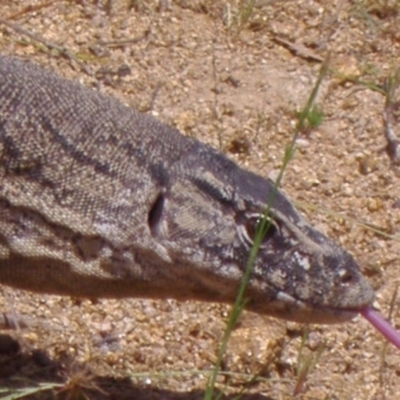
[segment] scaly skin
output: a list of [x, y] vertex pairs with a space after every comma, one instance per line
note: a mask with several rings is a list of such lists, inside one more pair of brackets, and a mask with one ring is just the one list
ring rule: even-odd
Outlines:
[[274, 199], [269, 212], [272, 223], [260, 247], [245, 295], [248, 309], [282, 318], [305, 322], [332, 323], [347, 320], [373, 301], [374, 294], [351, 256], [309, 225], [281, 192], [275, 190], [272, 182], [242, 169], [215, 150], [193, 139], [182, 136], [178, 131], [123, 105], [114, 99], [65, 80], [34, 65], [8, 57], [0, 57], [0, 283], [39, 292], [88, 297], [133, 297], [195, 299], [204, 301], [233, 302], [247, 262], [256, 226], [268, 199]]

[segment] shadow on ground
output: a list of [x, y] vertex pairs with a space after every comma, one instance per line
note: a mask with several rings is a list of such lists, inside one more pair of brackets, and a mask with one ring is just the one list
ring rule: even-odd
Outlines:
[[[120, 400], [136, 399], [145, 400], [200, 400], [204, 398], [204, 390], [194, 390], [187, 392], [180, 392], [159, 389], [151, 386], [134, 383], [128, 378], [117, 378], [109, 376], [101, 376], [91, 373], [87, 365], [79, 365], [66, 356], [61, 359], [51, 359], [44, 351], [35, 351], [29, 352], [21, 351], [19, 344], [10, 335], [0, 335], [0, 398], [19, 398], [44, 400], [57, 398], [61, 399]], [[239, 395], [242, 400], [274, 400], [273, 398], [259, 394], [250, 394], [242, 395], [235, 393], [227, 395], [216, 392], [215, 396], [222, 400], [236, 399]], [[55, 386], [51, 389], [51, 383]]]

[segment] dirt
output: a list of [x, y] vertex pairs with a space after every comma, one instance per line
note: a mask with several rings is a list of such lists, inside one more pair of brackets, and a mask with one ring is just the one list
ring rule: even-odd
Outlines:
[[[330, 68], [320, 88], [317, 105], [322, 121], [302, 131], [297, 143], [297, 150], [284, 175], [283, 190], [318, 228], [352, 253], [378, 294], [375, 306], [386, 316], [392, 308], [392, 323], [399, 328], [398, 283], [400, 169], [388, 157], [384, 133], [385, 83], [396, 74], [400, 44], [400, 4], [396, 1], [221, 1], [137, 1], [119, 0], [97, 1], [1, 1], [1, 17], [15, 28], [0, 23], [0, 53], [21, 56], [115, 97], [223, 151], [243, 167], [266, 176], [275, 176], [281, 165], [283, 154], [294, 133], [298, 113], [304, 106], [318, 76], [322, 62], [330, 54]], [[20, 317], [20, 329], [0, 331], [0, 399], [2, 388], [31, 388], [44, 383], [54, 383], [53, 390], [38, 389], [27, 398], [152, 399], [202, 399], [225, 327], [229, 306], [130, 299], [90, 301], [32, 294], [1, 287], [0, 309], [8, 316]], [[233, 333], [217, 384], [223, 398], [265, 399], [394, 399], [400, 391], [400, 351], [389, 344], [363, 319], [332, 326], [307, 326], [275, 320], [245, 312]]]

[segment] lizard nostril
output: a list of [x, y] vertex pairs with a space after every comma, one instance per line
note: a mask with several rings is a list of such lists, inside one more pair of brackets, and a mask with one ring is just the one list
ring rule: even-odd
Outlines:
[[342, 269], [342, 270], [339, 271], [339, 277], [340, 283], [344, 285], [348, 285], [350, 284], [354, 281], [354, 277], [352, 273], [350, 271]]

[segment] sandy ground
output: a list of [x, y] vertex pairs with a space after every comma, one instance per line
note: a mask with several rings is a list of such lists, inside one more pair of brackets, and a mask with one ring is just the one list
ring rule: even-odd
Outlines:
[[[400, 46], [400, 4], [395, 1], [331, 1], [328, 5], [314, 0], [284, 1], [136, 1], [120, 0], [98, 1], [1, 1], [0, 16], [25, 32], [0, 24], [0, 53], [20, 55], [117, 98], [223, 151], [243, 167], [273, 177], [281, 166], [284, 149], [293, 135], [297, 112], [303, 107], [317, 77], [323, 59], [331, 53], [331, 69], [322, 84], [317, 103], [323, 114], [322, 124], [301, 134], [295, 156], [284, 175], [283, 190], [294, 200], [316, 227], [338, 242], [355, 256], [377, 293], [376, 305], [386, 316], [393, 302], [392, 323], [400, 325], [398, 298], [391, 302], [398, 284], [400, 175], [385, 151], [383, 84], [397, 72]], [[39, 391], [28, 398], [115, 399], [202, 399], [209, 371], [213, 366], [229, 308], [221, 305], [133, 300], [95, 302], [26, 293], [1, 286], [0, 312], [22, 316], [21, 329], [0, 331], [0, 399], [2, 387], [31, 388], [40, 383], [58, 383], [57, 389]], [[400, 351], [389, 345], [361, 317], [343, 325], [307, 327], [244, 313], [232, 337], [218, 382], [223, 398], [234, 399], [240, 393], [243, 399], [395, 399], [400, 392]], [[71, 58], [60, 55], [59, 48], [68, 50]], [[50, 49], [41, 40], [54, 45]], [[304, 373], [304, 365], [312, 366]]]

